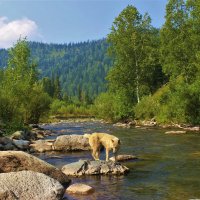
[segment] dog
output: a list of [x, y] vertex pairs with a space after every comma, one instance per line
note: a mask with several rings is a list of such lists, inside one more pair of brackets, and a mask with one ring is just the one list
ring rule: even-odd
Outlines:
[[109, 151], [113, 149], [114, 157], [115, 162], [116, 160], [117, 153], [120, 147], [120, 140], [116, 137], [112, 135], [105, 133], [93, 133], [91, 134], [84, 134], [84, 137], [89, 139], [89, 144], [92, 150], [92, 155], [95, 160], [99, 160], [100, 152], [101, 147], [103, 146], [106, 150], [106, 161], [110, 160], [109, 159]]

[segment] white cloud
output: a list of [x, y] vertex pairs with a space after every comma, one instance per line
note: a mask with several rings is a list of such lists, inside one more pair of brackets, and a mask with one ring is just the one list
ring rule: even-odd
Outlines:
[[0, 17], [0, 48], [8, 48], [12, 46], [20, 37], [26, 37], [29, 39], [39, 36], [37, 24], [33, 21], [27, 18], [19, 19], [20, 20], [9, 21], [7, 17]]

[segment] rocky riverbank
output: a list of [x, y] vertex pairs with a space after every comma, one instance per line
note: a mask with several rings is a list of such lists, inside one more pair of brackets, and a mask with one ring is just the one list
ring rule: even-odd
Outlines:
[[[40, 199], [59, 200], [63, 199], [66, 189], [70, 184], [71, 180], [67, 177], [74, 174], [81, 173], [85, 175], [115, 174], [124, 174], [130, 170], [121, 164], [113, 161], [105, 162], [107, 161], [96, 161], [84, 160], [81, 166], [82, 171], [80, 173], [80, 168], [76, 170], [73, 166], [77, 165], [76, 163], [66, 164], [59, 169], [40, 159], [30, 154], [35, 152], [58, 151], [86, 151], [90, 150], [88, 140], [81, 135], [58, 135], [52, 131], [43, 129], [35, 125], [30, 132], [19, 131], [15, 132], [9, 137], [0, 137], [0, 176], [1, 180], [0, 187], [0, 200], [17, 200], [15, 199], [25, 200], [29, 199], [36, 200]], [[93, 191], [92, 187], [80, 184], [76, 185], [72, 187], [73, 189], [73, 193], [83, 194]], [[54, 139], [44, 139], [48, 136], [58, 136]], [[129, 157], [126, 156], [123, 158], [127, 159]], [[123, 160], [122, 156], [118, 158]], [[68, 192], [70, 193], [71, 189], [69, 188]], [[76, 162], [81, 164], [81, 161]]]

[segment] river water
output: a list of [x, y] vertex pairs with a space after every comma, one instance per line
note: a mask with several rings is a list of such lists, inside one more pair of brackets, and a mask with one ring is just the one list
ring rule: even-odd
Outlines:
[[[196, 133], [191, 133], [179, 135], [170, 135], [164, 134], [167, 129], [153, 128], [132, 128], [130, 129], [113, 127], [111, 124], [106, 124], [98, 122], [85, 122], [81, 123], [75, 122], [65, 122], [57, 124], [53, 124], [42, 126], [45, 128], [54, 130], [57, 134], [80, 134], [96, 132], [103, 132], [110, 133], [118, 137], [122, 142], [119, 154], [131, 154], [137, 156], [138, 160], [125, 162], [123, 164], [131, 170], [127, 175], [121, 176], [111, 176], [105, 175], [99, 176], [86, 176], [79, 178], [72, 178], [72, 183], [76, 183], [78, 182], [85, 183], [94, 187], [95, 191], [93, 194], [85, 196], [67, 195], [68, 200], [161, 200], [165, 199], [176, 200], [200, 199], [200, 134]], [[38, 156], [44, 160], [60, 168], [65, 164], [77, 161], [80, 159], [92, 159], [90, 152], [85, 151], [83, 152], [73, 152], [69, 153], [65, 152], [54, 152], [39, 154]], [[105, 152], [101, 152], [101, 159], [105, 159]]]

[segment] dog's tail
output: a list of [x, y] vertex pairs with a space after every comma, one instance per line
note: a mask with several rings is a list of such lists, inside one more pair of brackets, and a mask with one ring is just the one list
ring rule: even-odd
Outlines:
[[91, 135], [92, 134], [85, 134], [82, 136], [89, 139]]

